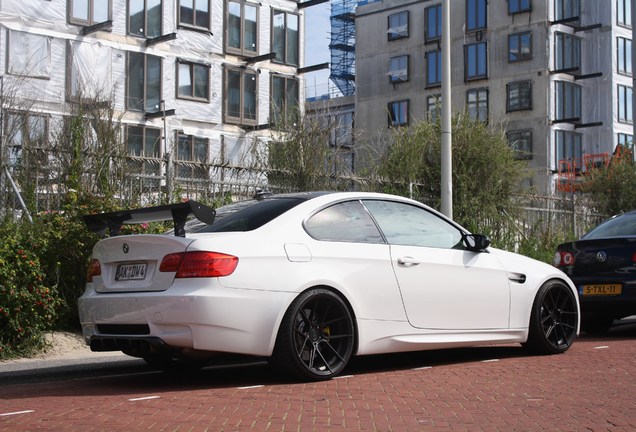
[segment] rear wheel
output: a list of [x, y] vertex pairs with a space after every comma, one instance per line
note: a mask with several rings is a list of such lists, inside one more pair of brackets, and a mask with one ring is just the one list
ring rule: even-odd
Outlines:
[[346, 367], [354, 350], [355, 338], [354, 325], [352, 315], [347, 305], [337, 294], [325, 289], [312, 289], [302, 294], [293, 302], [283, 318], [277, 339], [273, 360], [275, 366], [286, 374], [291, 374], [299, 378], [314, 381], [328, 379], [338, 374]]
[[526, 346], [534, 352], [545, 354], [553, 354], [565, 352], [571, 345], [576, 337], [578, 318], [578, 312], [575, 295], [567, 285], [559, 281], [550, 281], [543, 285], [539, 290], [535, 298], [531, 315], [528, 340]]

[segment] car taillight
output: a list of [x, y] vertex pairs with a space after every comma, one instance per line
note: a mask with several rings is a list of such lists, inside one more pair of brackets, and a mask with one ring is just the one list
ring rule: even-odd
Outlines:
[[175, 278], [221, 277], [231, 275], [238, 265], [238, 258], [234, 256], [215, 252], [199, 251], [167, 254], [162, 261], [159, 270], [162, 272], [176, 272]]
[[101, 274], [101, 265], [100, 261], [96, 259], [92, 259], [89, 263], [87, 271], [86, 281], [89, 282], [93, 282], [94, 275], [95, 276], [100, 276]]
[[559, 251], [555, 254], [554, 261], [554, 265], [557, 267], [573, 266], [575, 261], [574, 253], [570, 252], [564, 251]]

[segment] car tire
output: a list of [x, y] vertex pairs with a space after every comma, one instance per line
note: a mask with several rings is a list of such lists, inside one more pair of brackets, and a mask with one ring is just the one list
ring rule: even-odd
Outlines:
[[305, 292], [298, 296], [286, 311], [279, 330], [272, 362], [279, 372], [304, 380], [317, 381], [329, 379], [339, 374], [347, 365], [353, 353], [355, 344], [355, 332], [353, 316], [347, 304], [335, 293], [326, 289], [316, 288]]
[[529, 326], [529, 334], [526, 346], [531, 352], [541, 354], [556, 354], [565, 352], [569, 349], [577, 335], [578, 311], [575, 295], [567, 285], [560, 281], [555, 280], [546, 282], [538, 291], [533, 304]]

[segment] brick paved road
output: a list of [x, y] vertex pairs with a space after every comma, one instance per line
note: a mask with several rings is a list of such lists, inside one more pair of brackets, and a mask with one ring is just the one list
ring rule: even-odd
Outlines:
[[334, 431], [416, 431], [427, 430], [478, 431], [583, 431], [636, 431], [636, 324], [602, 338], [581, 337], [565, 355], [528, 357], [516, 346], [425, 352], [358, 359], [348, 370], [349, 376], [321, 383], [287, 383], [270, 376], [266, 366], [217, 370], [206, 369], [193, 377], [175, 377], [153, 372], [28, 384], [4, 385], [0, 387], [0, 431]]

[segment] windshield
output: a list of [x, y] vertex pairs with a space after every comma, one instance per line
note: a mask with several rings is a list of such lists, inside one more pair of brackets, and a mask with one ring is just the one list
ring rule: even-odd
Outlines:
[[613, 237], [617, 237], [636, 236], [636, 213], [628, 213], [615, 217], [604, 222], [583, 236], [582, 239], [586, 240]]

